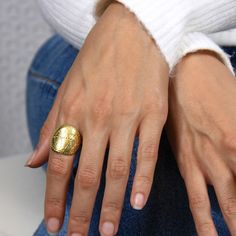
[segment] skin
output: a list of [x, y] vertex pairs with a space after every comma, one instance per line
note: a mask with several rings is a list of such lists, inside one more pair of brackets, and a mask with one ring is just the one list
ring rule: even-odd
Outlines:
[[[83, 136], [81, 155], [75, 182], [74, 192], [68, 226], [68, 235], [76, 234], [87, 235], [94, 203], [100, 180], [105, 150], [109, 143], [109, 153], [106, 174], [106, 184], [100, 219], [100, 233], [105, 236], [115, 235], [118, 230], [119, 222], [129, 173], [132, 150], [135, 135], [139, 135], [139, 144], [136, 171], [131, 198], [131, 203], [134, 208], [141, 209], [145, 205], [151, 188], [157, 156], [161, 133], [167, 118], [168, 106], [168, 67], [157, 46], [132, 13], [118, 3], [113, 3], [106, 10], [88, 36], [73, 65], [60, 88], [52, 109], [41, 131], [40, 140], [35, 152], [28, 163], [29, 167], [37, 167], [48, 159], [48, 163], [45, 205], [45, 221], [49, 232], [54, 233], [58, 232], [63, 222], [68, 184], [71, 173], [74, 156], [63, 156], [50, 150], [49, 145], [54, 130], [62, 124], [69, 124], [75, 126]], [[138, 199], [134, 200], [137, 193]]]
[[236, 107], [235, 103], [236, 99], [236, 81], [234, 77], [224, 64], [221, 63], [215, 56], [205, 52], [200, 52], [195, 54], [191, 54], [184, 58], [182, 62], [177, 66], [176, 77], [170, 80], [169, 99], [169, 112], [167, 126], [168, 135], [171, 145], [176, 157], [181, 174], [185, 182], [188, 194], [190, 207], [199, 236], [215, 236], [217, 233], [211, 216], [209, 199], [207, 189], [207, 184], [213, 185], [224, 217], [232, 235], [236, 235], [236, 184], [235, 180], [236, 168]]
[[[54, 104], [42, 129], [38, 146], [26, 165], [33, 167], [38, 167], [48, 160], [47, 183], [45, 201], [45, 220], [49, 232], [54, 233], [59, 230], [63, 221], [67, 189], [74, 156], [62, 156], [51, 151], [49, 146], [52, 135], [55, 129], [62, 124], [70, 124], [78, 128], [83, 138], [83, 143], [77, 175], [68, 228], [68, 235], [75, 233], [87, 235], [95, 197], [98, 189], [105, 150], [109, 146], [108, 166], [106, 173], [106, 186], [101, 213], [100, 228], [101, 235], [115, 235], [118, 229], [121, 211], [128, 177], [132, 148], [135, 135], [139, 135], [139, 143], [137, 168], [132, 190], [131, 201], [132, 206], [137, 209], [142, 209], [146, 202], [151, 188], [161, 132], [166, 121], [168, 108], [168, 68], [156, 45], [133, 15], [118, 3], [113, 3], [106, 10], [87, 38], [80, 52], [67, 76], [61, 86]], [[210, 205], [207, 190], [207, 184], [213, 185], [221, 208], [232, 235], [236, 235], [236, 191], [235, 178], [236, 168], [235, 164], [236, 146], [236, 107], [233, 103], [236, 98], [236, 83], [235, 79], [226, 67], [212, 54], [204, 52], [187, 55], [176, 67], [176, 77], [170, 80], [169, 89], [169, 114], [166, 126], [168, 136], [188, 192], [190, 206], [199, 236], [217, 235], [210, 212]], [[135, 203], [135, 196], [137, 192], [143, 202]], [[105, 222], [107, 227], [107, 233], [102, 229]]]

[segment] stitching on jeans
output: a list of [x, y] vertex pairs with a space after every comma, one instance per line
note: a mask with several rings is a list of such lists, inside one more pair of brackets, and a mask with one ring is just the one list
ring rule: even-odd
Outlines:
[[52, 84], [58, 88], [59, 86], [60, 88], [60, 83], [57, 82], [46, 77], [44, 77], [32, 71], [31, 71], [28, 73], [37, 79], [48, 82], [48, 83]]

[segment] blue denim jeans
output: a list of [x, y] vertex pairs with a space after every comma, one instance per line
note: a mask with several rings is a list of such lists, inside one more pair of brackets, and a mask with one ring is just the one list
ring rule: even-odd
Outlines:
[[[197, 235], [189, 207], [185, 186], [178, 169], [167, 139], [165, 132], [163, 130], [160, 146], [158, 163], [156, 168], [154, 181], [149, 199], [144, 209], [140, 211], [134, 210], [130, 204], [130, 198], [132, 183], [135, 171], [136, 158], [138, 143], [138, 137], [134, 141], [130, 174], [126, 192], [119, 230], [117, 235], [122, 236], [190, 236]], [[63, 81], [75, 58], [79, 52], [59, 36], [55, 35], [43, 45], [37, 54], [29, 70], [27, 81], [27, 114], [29, 131], [33, 147], [35, 147], [38, 141], [40, 130], [52, 106], [59, 87]], [[106, 163], [105, 161], [100, 187], [97, 196], [89, 232], [89, 236], [95, 236], [100, 235], [98, 231], [99, 218], [105, 183], [105, 174]], [[212, 215], [220, 236], [230, 236], [222, 215], [213, 189], [209, 187], [209, 193], [212, 206]], [[67, 197], [67, 201], [64, 224], [58, 235], [65, 236], [72, 197], [74, 180], [78, 161], [80, 157], [80, 151], [79, 149], [74, 165]], [[43, 236], [48, 235], [43, 220], [34, 234], [36, 236]], [[236, 48], [228, 47], [224, 48], [229, 54], [233, 54], [232, 61], [236, 69]], [[107, 150], [105, 159], [107, 159]]]

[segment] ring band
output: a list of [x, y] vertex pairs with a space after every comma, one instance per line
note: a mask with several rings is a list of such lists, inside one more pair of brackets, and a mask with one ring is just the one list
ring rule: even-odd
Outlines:
[[54, 152], [65, 155], [74, 155], [77, 151], [81, 143], [81, 136], [78, 130], [74, 127], [70, 125], [62, 125], [64, 126], [60, 126], [54, 133], [51, 143], [51, 148]]

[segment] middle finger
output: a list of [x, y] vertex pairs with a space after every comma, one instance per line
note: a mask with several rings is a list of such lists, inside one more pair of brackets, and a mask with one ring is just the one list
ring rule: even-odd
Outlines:
[[118, 121], [110, 136], [110, 145], [108, 161], [107, 169], [106, 174], [106, 184], [102, 207], [101, 213], [100, 228], [101, 235], [106, 236], [115, 235], [118, 230], [119, 221], [123, 204], [124, 197], [129, 174], [132, 151], [135, 135], [137, 128], [136, 122], [132, 119], [123, 121]]
[[79, 165], [74, 186], [74, 190], [72, 204], [70, 212], [69, 222], [68, 227], [68, 235], [87, 235], [92, 214], [94, 204], [100, 181], [103, 162], [104, 157], [108, 139], [108, 135], [107, 132], [100, 132], [96, 131], [91, 134], [87, 132], [83, 134], [83, 143]]

